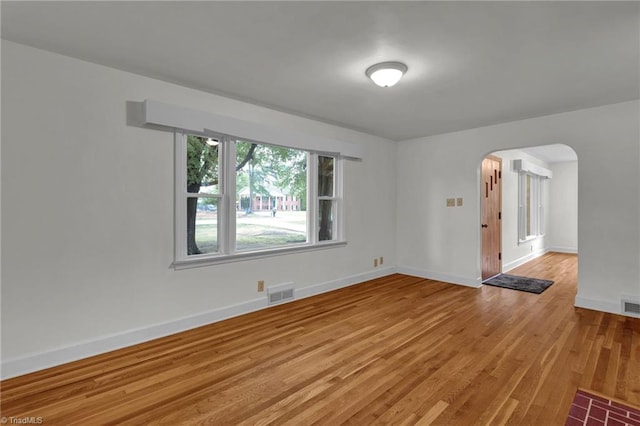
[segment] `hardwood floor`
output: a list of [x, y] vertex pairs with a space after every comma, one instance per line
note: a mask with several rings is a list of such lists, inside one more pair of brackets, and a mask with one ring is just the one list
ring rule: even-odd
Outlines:
[[216, 424], [365, 425], [376, 424], [501, 425], [563, 425], [578, 386], [640, 406], [640, 320], [572, 307], [576, 292], [577, 256], [552, 252], [509, 273], [555, 280], [555, 284], [539, 295], [487, 286], [476, 289], [397, 274], [318, 296], [283, 305], [114, 352], [2, 382], [2, 417], [41, 416], [46, 424]]

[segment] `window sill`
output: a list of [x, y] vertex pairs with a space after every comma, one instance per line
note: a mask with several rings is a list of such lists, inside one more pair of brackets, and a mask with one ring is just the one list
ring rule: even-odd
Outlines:
[[314, 251], [346, 246], [347, 241], [334, 241], [309, 245], [304, 245], [292, 247], [282, 247], [257, 251], [250, 251], [237, 253], [230, 255], [217, 255], [202, 257], [197, 257], [192, 259], [175, 261], [172, 266], [175, 270], [179, 270], [220, 264], [244, 261], [296, 253]]
[[540, 235], [532, 236], [530, 236], [524, 239], [519, 239], [518, 243], [521, 244], [527, 243], [540, 238], [544, 237], [544, 234]]

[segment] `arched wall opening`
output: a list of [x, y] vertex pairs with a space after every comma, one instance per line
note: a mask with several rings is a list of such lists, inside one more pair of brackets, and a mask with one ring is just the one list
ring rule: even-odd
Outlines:
[[[553, 144], [514, 149], [508, 149], [491, 152], [481, 159], [480, 164], [486, 158], [501, 159], [500, 200], [500, 245], [499, 249], [501, 260], [499, 267], [499, 273], [505, 273], [548, 252], [578, 253], [578, 155], [570, 146], [563, 144]], [[483, 215], [483, 203], [489, 203], [491, 199], [485, 197], [485, 183], [480, 170], [478, 186], [481, 195], [478, 221], [481, 235], [478, 253], [480, 270], [478, 274], [483, 280], [487, 278], [486, 261], [489, 252], [495, 249], [487, 248], [487, 241], [496, 231], [488, 232]], [[531, 177], [527, 180], [523, 180], [527, 175]], [[534, 188], [529, 183], [535, 183]]]

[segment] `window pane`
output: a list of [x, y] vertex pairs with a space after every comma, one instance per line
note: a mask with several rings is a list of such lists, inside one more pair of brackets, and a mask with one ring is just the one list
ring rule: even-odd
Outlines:
[[335, 236], [334, 230], [335, 204], [334, 200], [319, 200], [319, 212], [318, 217], [319, 223], [318, 230], [319, 228], [318, 241], [326, 241], [333, 240]]
[[193, 255], [210, 253], [214, 253], [218, 251], [218, 198], [203, 198], [189, 197], [187, 200], [187, 247], [188, 255]]
[[307, 242], [307, 221], [306, 208], [307, 186], [307, 154], [303, 151], [239, 141], [236, 144], [236, 251], [251, 250], [303, 243]]
[[323, 196], [334, 197], [334, 158], [330, 157], [318, 156], [318, 196]]
[[217, 140], [191, 135], [187, 135], [187, 192], [192, 193], [207, 193], [214, 194], [219, 192], [219, 164], [218, 160], [219, 156], [219, 144]]

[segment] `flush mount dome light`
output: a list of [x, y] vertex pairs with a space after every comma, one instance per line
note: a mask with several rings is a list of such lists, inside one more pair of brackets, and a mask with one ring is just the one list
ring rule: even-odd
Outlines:
[[384, 62], [373, 65], [366, 70], [366, 75], [376, 84], [381, 87], [390, 87], [396, 84], [406, 72], [408, 68], [405, 64], [398, 62]]

